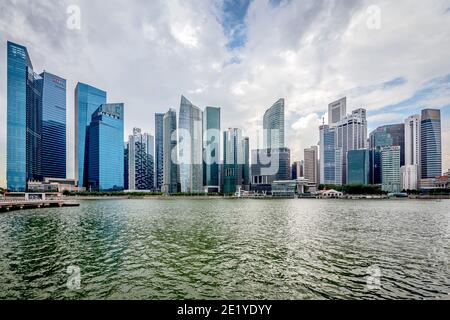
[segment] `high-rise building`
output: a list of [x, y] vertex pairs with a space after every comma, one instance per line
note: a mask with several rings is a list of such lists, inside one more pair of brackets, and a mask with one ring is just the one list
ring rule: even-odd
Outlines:
[[336, 129], [328, 125], [322, 125], [320, 128], [320, 184], [340, 184], [336, 176], [336, 172], [341, 169], [336, 165]]
[[296, 179], [300, 178], [300, 163], [301, 162], [297, 161], [293, 163], [291, 169], [291, 176], [292, 180], [298, 180]]
[[244, 172], [243, 168], [245, 163], [244, 141], [242, 135], [242, 130], [235, 128], [231, 128], [223, 133], [224, 155], [224, 178], [223, 194], [233, 194], [239, 190], [239, 188], [243, 189], [244, 176]]
[[401, 182], [402, 190], [408, 191], [409, 190], [417, 190], [419, 185], [419, 173], [418, 171], [420, 167], [416, 165], [408, 165], [401, 167], [400, 173], [401, 177]]
[[205, 191], [209, 193], [220, 193], [220, 174], [221, 150], [220, 146], [221, 114], [221, 109], [216, 107], [206, 107], [203, 116], [203, 150], [204, 154], [203, 163], [203, 179], [205, 187]]
[[285, 147], [285, 99], [280, 99], [270, 108], [266, 111], [264, 117], [263, 121], [264, 137], [264, 149], [276, 149]]
[[129, 135], [128, 148], [128, 189], [133, 191], [138, 190], [153, 190], [154, 186], [154, 137], [151, 135], [146, 133], [142, 133], [142, 130], [138, 128], [133, 128], [133, 135]]
[[193, 105], [189, 100], [182, 96], [181, 99], [179, 119], [179, 126], [178, 131], [179, 141], [178, 146], [181, 190], [182, 193], [198, 193], [204, 191], [203, 186], [203, 122], [202, 118], [203, 114], [201, 109]]
[[331, 125], [336, 124], [343, 120], [346, 117], [347, 113], [347, 102], [346, 97], [345, 97], [341, 99], [330, 104], [329, 103], [328, 112], [328, 124]]
[[251, 182], [250, 169], [250, 142], [249, 137], [244, 137], [244, 154], [243, 175], [243, 184], [244, 188], [246, 191], [250, 191]]
[[409, 117], [405, 121], [405, 165], [401, 167], [401, 171], [402, 185], [403, 190], [417, 190], [419, 186], [420, 174], [420, 161], [421, 155], [420, 151], [421, 139], [420, 131], [421, 123], [421, 115], [414, 115]]
[[271, 185], [276, 181], [287, 181], [291, 180], [291, 166], [290, 149], [286, 148], [280, 148], [276, 149], [272, 149], [252, 150], [252, 163], [251, 168], [252, 184], [251, 188], [255, 191], [271, 191]]
[[42, 147], [42, 164], [41, 173], [44, 178], [53, 178], [66, 179], [66, 80], [62, 78], [47, 72], [44, 72], [40, 75], [43, 80], [42, 103], [42, 135], [41, 139]]
[[393, 193], [397, 193], [402, 191], [401, 182], [400, 172], [400, 168], [401, 146], [392, 146], [390, 147], [385, 147], [381, 149], [382, 157], [382, 190], [386, 192]]
[[320, 182], [319, 180], [319, 176], [318, 159], [319, 153], [318, 146], [313, 146], [304, 150], [304, 179], [305, 177], [309, 181], [310, 185], [314, 185], [318, 186]]
[[164, 177], [164, 165], [163, 146], [164, 140], [163, 142], [164, 130], [164, 114], [158, 112], [155, 116], [155, 186], [156, 190], [161, 191], [163, 185]]
[[394, 145], [394, 141], [390, 133], [383, 131], [376, 130], [371, 133], [369, 138], [370, 152], [370, 184], [377, 185], [381, 185], [382, 181], [382, 177], [381, 160], [382, 160], [381, 153], [381, 149], [384, 147], [389, 147]]
[[[89, 158], [87, 152], [87, 130], [92, 120], [92, 116], [102, 104], [106, 104], [107, 96], [106, 92], [83, 83], [78, 83], [75, 89], [75, 178], [78, 182], [78, 187], [87, 187], [87, 173], [89, 165], [88, 162]], [[119, 140], [122, 141], [123, 137]]]
[[[389, 134], [389, 135], [390, 136], [386, 135], [384, 137], [389, 140], [389, 136], [392, 140], [392, 146], [400, 146], [401, 148], [401, 166], [405, 166], [405, 125], [403, 122], [402, 124], [398, 124], [388, 125], [382, 126], [376, 129], [372, 134], [374, 134], [374, 132], [379, 132]], [[378, 143], [379, 145], [382, 144], [382, 138], [379, 138]], [[388, 146], [389, 144], [384, 143]], [[382, 137], [384, 136], [380, 136], [378, 137]]]
[[178, 156], [177, 143], [177, 125], [176, 112], [174, 109], [170, 109], [164, 116], [163, 125], [163, 157], [164, 161], [163, 174], [163, 183], [162, 192], [170, 194], [173, 193], [177, 193], [181, 191], [179, 176]]
[[102, 104], [92, 115], [90, 124], [88, 128], [87, 152], [88, 162], [88, 186], [89, 190], [104, 191], [116, 191], [124, 189], [124, 146], [123, 142], [124, 132], [124, 105], [121, 103], [113, 104]]
[[128, 142], [125, 142], [124, 145], [124, 188], [125, 190], [129, 190], [129, 149]]
[[41, 159], [42, 115], [42, 92], [43, 82], [41, 77], [33, 71], [33, 66], [26, 47], [8, 41], [7, 46], [7, 187], [10, 191], [23, 192], [27, 190], [27, 181], [32, 180], [42, 180], [41, 163]]
[[421, 136], [421, 179], [432, 179], [442, 175], [442, 150], [441, 111], [433, 109], [426, 109], [422, 111], [420, 132]]
[[370, 154], [369, 149], [362, 149], [358, 150], [352, 150], [348, 151], [347, 156], [347, 184], [352, 185], [368, 185], [370, 182]]

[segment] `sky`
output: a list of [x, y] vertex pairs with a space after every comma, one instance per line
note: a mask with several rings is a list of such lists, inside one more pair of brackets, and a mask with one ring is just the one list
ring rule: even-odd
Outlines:
[[74, 89], [78, 81], [90, 84], [108, 92], [108, 102], [125, 102], [125, 135], [131, 134], [133, 126], [154, 134], [154, 113], [174, 108], [178, 110], [182, 93], [198, 107], [217, 106], [222, 107], [222, 128], [239, 127], [251, 140], [251, 147], [256, 149], [257, 134], [262, 131], [263, 112], [280, 98], [286, 99], [286, 126], [287, 146], [292, 150], [292, 161], [303, 159], [303, 150], [319, 141], [318, 127], [326, 115], [328, 104], [346, 95], [348, 100], [348, 111], [362, 107], [368, 110], [370, 131], [383, 124], [402, 123], [407, 116], [417, 113], [424, 108], [438, 108], [442, 110], [444, 170], [450, 169], [450, 0], [233, 0], [69, 0], [53, 1], [1, 0], [0, 8], [0, 186], [5, 186], [6, 138], [6, 41], [11, 41], [27, 46], [36, 72], [47, 71], [67, 79], [68, 163], [68, 178], [73, 177], [74, 123]]

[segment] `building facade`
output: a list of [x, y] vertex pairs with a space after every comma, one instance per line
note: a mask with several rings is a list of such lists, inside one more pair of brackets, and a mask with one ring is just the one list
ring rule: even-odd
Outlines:
[[346, 117], [347, 113], [347, 101], [346, 97], [345, 97], [341, 99], [330, 104], [329, 103], [328, 110], [328, 124], [331, 125], [336, 124], [343, 120]]
[[[324, 125], [320, 127], [320, 184], [329, 184], [333, 185], [342, 183], [338, 181], [336, 173], [339, 171], [339, 167], [336, 162], [336, 133], [335, 128], [328, 125]], [[337, 155], [340, 156], [340, 154]]]
[[382, 190], [389, 193], [398, 193], [402, 191], [400, 172], [401, 154], [401, 146], [382, 147]]
[[404, 123], [400, 124], [387, 125], [379, 127], [374, 131], [388, 134], [392, 140], [392, 146], [400, 146], [401, 148], [400, 153], [401, 151], [401, 166], [405, 166], [405, 124]]
[[88, 128], [87, 150], [88, 162], [88, 190], [93, 191], [119, 191], [124, 190], [124, 146], [123, 142], [124, 132], [124, 106], [121, 102], [116, 104], [102, 104], [92, 116], [91, 123]]
[[421, 121], [421, 129], [420, 127], [421, 135], [421, 179], [432, 179], [442, 175], [442, 145], [441, 114], [441, 110], [429, 109], [422, 110]]
[[304, 178], [308, 180], [311, 185], [315, 185], [317, 186], [320, 184], [319, 175], [318, 161], [319, 151], [318, 146], [313, 146], [304, 150]]
[[138, 128], [133, 128], [133, 135], [129, 135], [128, 148], [128, 190], [133, 191], [143, 190], [150, 191], [154, 189], [154, 137], [147, 133], [142, 133], [142, 130]]
[[224, 172], [223, 177], [223, 194], [233, 194], [243, 188], [244, 184], [244, 168], [245, 160], [244, 141], [241, 130], [236, 128], [231, 128], [223, 133], [224, 166], [223, 168]]
[[279, 149], [274, 149], [252, 150], [252, 163], [251, 167], [252, 183], [251, 187], [253, 191], [271, 191], [271, 185], [276, 181], [287, 181], [291, 180], [291, 166], [290, 149], [286, 148], [277, 148]]
[[270, 108], [266, 111], [263, 119], [264, 139], [264, 149], [276, 149], [285, 147], [285, 99], [280, 99]]
[[163, 138], [163, 157], [164, 161], [163, 172], [163, 183], [162, 192], [170, 194], [173, 193], [177, 193], [181, 191], [179, 176], [178, 156], [177, 143], [177, 122], [176, 111], [173, 109], [171, 109], [164, 115], [163, 128], [164, 133]]
[[207, 193], [219, 193], [221, 188], [220, 185], [220, 174], [221, 152], [220, 134], [221, 126], [221, 109], [216, 107], [206, 107], [203, 113], [203, 176], [204, 188]]
[[42, 176], [46, 178], [66, 179], [66, 147], [67, 143], [66, 138], [66, 80], [62, 78], [47, 72], [44, 72], [40, 75], [43, 80], [42, 105], [42, 136], [41, 140], [42, 144]]
[[420, 149], [421, 145], [421, 135], [420, 131], [421, 127], [421, 115], [414, 115], [409, 117], [405, 121], [405, 165], [401, 167], [402, 186], [403, 190], [415, 190], [419, 189], [420, 173], [421, 166], [420, 168], [421, 153]]
[[[106, 104], [107, 97], [107, 93], [104, 91], [83, 83], [78, 83], [75, 89], [75, 178], [78, 182], [78, 187], [87, 187], [88, 184], [87, 173], [89, 165], [88, 161], [89, 159], [87, 152], [87, 142], [88, 138], [87, 131], [92, 119], [92, 115], [98, 110], [101, 105]], [[119, 140], [122, 141], [123, 137]]]
[[158, 112], [155, 116], [155, 176], [154, 174], [155, 180], [155, 188], [157, 191], [161, 191], [163, 185], [164, 177], [164, 159], [163, 152], [164, 144], [163, 146], [164, 126], [164, 114]]
[[347, 154], [347, 184], [352, 185], [370, 185], [370, 154], [369, 149], [361, 149], [359, 150], [350, 150]]

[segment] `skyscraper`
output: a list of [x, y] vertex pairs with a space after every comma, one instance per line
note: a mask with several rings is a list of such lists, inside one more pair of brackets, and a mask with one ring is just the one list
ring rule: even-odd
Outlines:
[[285, 106], [285, 99], [280, 99], [270, 108], [266, 112], [264, 116], [263, 122], [264, 136], [264, 149], [270, 149], [285, 148], [285, 112], [284, 114]]
[[89, 190], [104, 191], [124, 190], [124, 146], [123, 142], [124, 132], [124, 105], [120, 103], [116, 104], [103, 104], [92, 114], [91, 121], [87, 131], [88, 133], [87, 153], [88, 161], [88, 186]]
[[398, 124], [388, 125], [382, 126], [376, 129], [372, 134], [375, 132], [387, 133], [392, 139], [392, 145], [395, 146], [400, 146], [401, 148], [400, 152], [401, 156], [401, 166], [405, 166], [405, 125], [403, 122], [402, 124]]
[[417, 190], [419, 186], [420, 174], [420, 161], [421, 155], [420, 151], [421, 139], [420, 133], [421, 121], [421, 115], [415, 115], [408, 117], [405, 121], [405, 165], [401, 167], [402, 190]]
[[290, 149], [286, 148], [279, 148], [277, 149], [270, 149], [252, 150], [252, 157], [251, 174], [252, 178], [252, 190], [259, 192], [262, 191], [271, 191], [271, 185], [276, 181], [286, 181], [291, 180], [291, 164]]
[[42, 111], [42, 78], [33, 71], [33, 66], [26, 47], [8, 41], [7, 46], [7, 187], [10, 191], [21, 192], [26, 191], [27, 180], [42, 180], [41, 163]]
[[421, 136], [421, 179], [432, 179], [442, 175], [442, 150], [441, 111], [434, 109], [426, 109], [422, 111], [420, 132]]
[[318, 164], [318, 155], [319, 151], [317, 146], [313, 146], [304, 150], [304, 178], [308, 179], [310, 184], [313, 185], [319, 185], [320, 181], [319, 182], [318, 176], [319, 170], [317, 166]]
[[336, 176], [336, 172], [341, 169], [336, 164], [336, 129], [327, 125], [322, 125], [320, 128], [320, 184], [340, 184]]
[[[89, 158], [87, 155], [87, 129], [92, 119], [92, 116], [102, 104], [106, 104], [107, 96], [106, 92], [88, 85], [82, 83], [78, 83], [75, 89], [75, 178], [78, 182], [78, 187], [87, 187], [87, 172], [89, 164], [87, 162]], [[119, 140], [122, 141], [123, 137]]]
[[178, 131], [179, 139], [178, 147], [179, 155], [180, 180], [181, 186], [181, 192], [186, 193], [196, 193], [203, 192], [203, 129], [202, 118], [203, 114], [201, 110], [192, 104], [192, 103], [182, 95], [181, 99], [179, 119], [179, 127]]
[[223, 144], [224, 142], [224, 180], [223, 193], [228, 194], [234, 194], [240, 188], [242, 188], [243, 184], [243, 164], [245, 163], [244, 156], [245, 158], [244, 149], [244, 143], [241, 130], [236, 128], [232, 129], [231, 128], [224, 132]]
[[133, 128], [133, 135], [129, 135], [128, 148], [128, 183], [129, 181], [128, 190], [153, 190], [154, 186], [154, 153], [153, 149], [154, 145], [154, 137], [151, 135], [146, 133], [142, 133], [142, 130], [138, 128]]
[[176, 112], [174, 109], [170, 109], [164, 116], [163, 123], [163, 157], [164, 161], [163, 172], [163, 183], [162, 192], [170, 194], [173, 193], [177, 193], [181, 191], [180, 184], [179, 175], [177, 141], [177, 125]]
[[347, 156], [347, 184], [354, 185], [368, 185], [370, 182], [370, 156], [369, 149], [362, 149], [358, 150], [352, 150], [348, 151]]
[[48, 72], [44, 72], [40, 75], [43, 80], [42, 103], [42, 170], [41, 175], [46, 178], [53, 178], [66, 179], [66, 80]]
[[329, 103], [328, 112], [328, 124], [331, 125], [339, 123], [342, 120], [346, 117], [347, 113], [347, 104], [346, 97], [345, 97], [341, 99], [330, 104]]
[[155, 116], [155, 182], [156, 190], [161, 191], [163, 185], [164, 177], [164, 160], [163, 151], [164, 121], [164, 114], [158, 112]]
[[216, 193], [220, 192], [220, 179], [219, 181], [220, 173], [219, 174], [221, 158], [220, 138], [221, 122], [221, 109], [214, 107], [206, 107], [203, 116], [203, 134], [204, 138], [203, 143], [203, 153], [204, 151], [203, 167], [204, 183], [206, 192], [211, 193]]
[[251, 181], [250, 172], [250, 141], [249, 137], [245, 137], [243, 138], [244, 146], [244, 154], [243, 175], [243, 185], [245, 190], [248, 191], [250, 190]]
[[401, 146], [392, 146], [390, 147], [383, 147], [381, 151], [382, 155], [382, 190], [386, 192], [393, 193], [397, 193], [401, 191], [400, 162]]
[[369, 138], [370, 150], [370, 184], [376, 185], [380, 185], [382, 182], [382, 173], [381, 164], [382, 160], [381, 149], [384, 147], [389, 147], [394, 145], [394, 141], [390, 133], [383, 131], [379, 128], [371, 133]]

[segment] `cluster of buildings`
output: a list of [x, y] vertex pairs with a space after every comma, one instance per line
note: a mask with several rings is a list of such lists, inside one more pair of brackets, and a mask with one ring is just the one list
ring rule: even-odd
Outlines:
[[381, 185], [384, 192], [397, 193], [422, 189], [434, 189], [442, 187], [439, 181], [448, 180], [448, 176], [442, 176], [442, 150], [441, 115], [440, 110], [428, 109], [422, 110], [421, 114], [412, 115], [406, 119], [404, 123], [379, 127], [368, 136], [367, 115], [366, 110], [358, 109], [347, 115], [347, 102], [344, 98], [329, 105], [328, 122], [320, 127], [320, 183], [328, 185]]
[[221, 108], [208, 106], [203, 111], [182, 95], [179, 109], [155, 114], [155, 131], [153, 135], [135, 127], [127, 142], [123, 143], [125, 104], [108, 102], [106, 91], [79, 82], [75, 89], [75, 179], [67, 179], [66, 164], [66, 80], [48, 72], [35, 73], [27, 48], [8, 41], [7, 48], [7, 187], [11, 192], [42, 191], [152, 191], [170, 194], [181, 193], [267, 194], [285, 196], [295, 192], [315, 192], [320, 184], [334, 185], [353, 184], [380, 184], [386, 192], [394, 192], [446, 185], [442, 176], [440, 110], [424, 110], [422, 114], [409, 117], [403, 124], [380, 127], [368, 136], [366, 109], [357, 109], [348, 115], [346, 98], [330, 104], [328, 124], [320, 126], [320, 144], [304, 150], [304, 160], [291, 164], [291, 151], [285, 143], [285, 101], [281, 98], [267, 110], [263, 119], [264, 138], [262, 149], [251, 150], [249, 138], [238, 127], [221, 131]]

